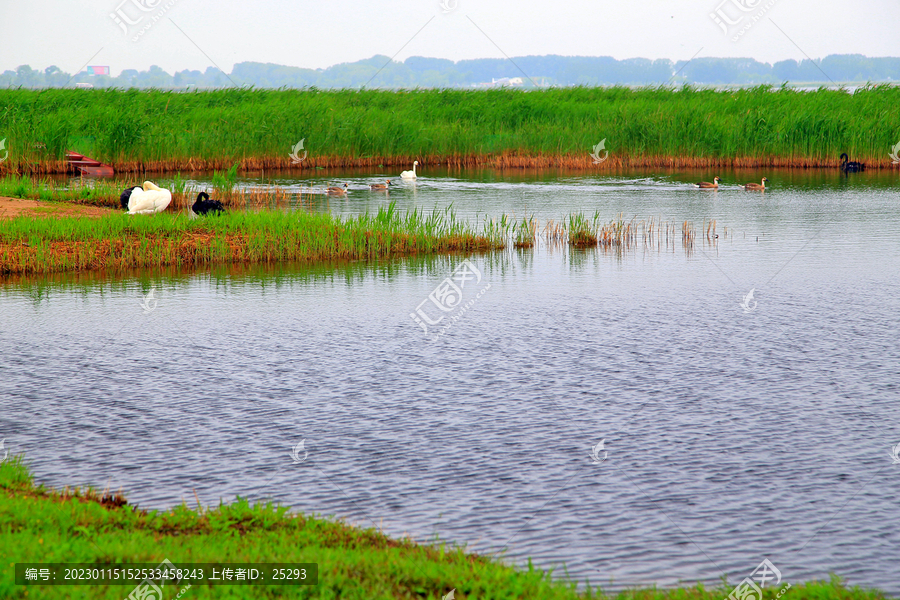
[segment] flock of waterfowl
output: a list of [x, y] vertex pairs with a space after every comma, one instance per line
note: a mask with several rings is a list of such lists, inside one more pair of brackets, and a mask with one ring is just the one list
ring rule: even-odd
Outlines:
[[[849, 161], [849, 157], [846, 153], [842, 153], [839, 157], [841, 161], [839, 167], [842, 172], [847, 173], [865, 171], [865, 164], [857, 161]], [[760, 184], [754, 183], [747, 183], [742, 185], [743, 189], [754, 191], [765, 191], [768, 178], [763, 177]], [[708, 182], [702, 181], [694, 184], [695, 187], [703, 189], [718, 189], [721, 180], [717, 175], [712, 182]]]
[[[173, 200], [170, 190], [160, 188], [150, 181], [146, 181], [139, 187], [128, 188], [122, 192], [120, 199], [121, 207], [130, 214], [151, 214], [164, 211]], [[225, 211], [224, 205], [219, 200], [211, 200], [207, 192], [200, 192], [192, 208], [193, 214], [200, 215]], [[865, 171], [865, 164], [855, 161], [849, 161], [849, 156], [842, 152], [840, 168], [843, 173]], [[328, 186], [325, 193], [330, 196], [346, 196], [349, 186], [347, 182], [341, 186]], [[761, 183], [746, 183], [741, 186], [744, 190], [755, 191], [765, 191], [768, 179], [763, 176]], [[718, 189], [721, 180], [717, 175], [712, 182], [701, 181], [693, 185], [701, 189]], [[404, 180], [417, 180], [416, 168], [419, 162], [414, 160], [412, 169], [400, 172], [400, 178]], [[374, 183], [369, 186], [371, 191], [388, 191], [392, 184], [390, 178], [383, 183]]]
[[[162, 188], [149, 181], [145, 181], [141, 186], [131, 187], [125, 189], [120, 196], [120, 203], [123, 210], [127, 210], [128, 214], [152, 214], [164, 211], [172, 201], [172, 195], [170, 190]], [[224, 212], [225, 208], [221, 201], [210, 199], [208, 192], [200, 192], [191, 208], [194, 215]], [[330, 196], [346, 196], [349, 185], [345, 182], [342, 186], [328, 186], [325, 193]], [[416, 169], [419, 161], [414, 161], [412, 170], [401, 172], [400, 177], [405, 180], [415, 180], [417, 176]], [[387, 191], [392, 184], [389, 179], [382, 183], [375, 183], [370, 185], [371, 191]]]
[[[767, 178], [763, 177], [760, 184], [754, 183], [747, 183], [742, 185], [741, 187], [746, 190], [757, 191], [764, 191], [766, 188]], [[717, 176], [713, 178], [713, 182], [699, 182], [694, 184], [695, 187], [703, 189], [718, 189], [721, 179]]]
[[[172, 195], [169, 189], [160, 188], [150, 181], [145, 181], [140, 187], [126, 188], [120, 196], [120, 206], [130, 214], [152, 214], [164, 211], [172, 201]], [[192, 206], [192, 212], [197, 215], [203, 215], [213, 212], [225, 212], [224, 206], [219, 200], [211, 200], [207, 192], [200, 192]]]
[[[346, 195], [348, 187], [348, 183], [344, 183], [343, 187], [337, 186], [328, 187], [326, 191], [327, 195], [332, 196], [342, 196]], [[400, 178], [404, 180], [417, 180], [416, 166], [419, 164], [418, 161], [414, 161], [412, 170], [408, 170], [400, 172]], [[374, 183], [369, 186], [370, 190], [375, 191], [388, 191], [392, 184], [390, 178], [384, 183]]]

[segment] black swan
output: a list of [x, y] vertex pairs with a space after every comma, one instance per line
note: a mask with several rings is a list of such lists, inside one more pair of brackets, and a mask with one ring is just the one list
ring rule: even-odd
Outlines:
[[849, 157], [845, 152], [840, 155], [841, 162], [840, 167], [841, 171], [846, 172], [857, 172], [865, 170], [865, 166], [863, 163], [855, 161], [849, 161]]
[[205, 192], [200, 192], [198, 195], [196, 200], [192, 207], [193, 212], [199, 215], [204, 215], [210, 212], [214, 212], [218, 213], [225, 212], [225, 208], [221, 202], [217, 200], [210, 200], [209, 195]]
[[128, 210], [128, 203], [133, 192], [136, 187], [128, 187], [121, 193], [120, 198], [120, 203], [123, 210]]

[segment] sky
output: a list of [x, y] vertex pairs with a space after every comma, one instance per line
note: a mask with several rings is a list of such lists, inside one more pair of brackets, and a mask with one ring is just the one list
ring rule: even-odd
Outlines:
[[115, 76], [126, 68], [145, 70], [155, 64], [170, 73], [182, 69], [203, 70], [214, 65], [229, 73], [236, 62], [254, 61], [317, 69], [383, 54], [401, 61], [411, 56], [439, 57], [453, 60], [548, 54], [686, 60], [695, 57], [748, 57], [764, 62], [851, 53], [872, 56], [900, 56], [900, 1], [896, 0], [670, 0], [573, 0], [550, 2], [543, 0], [387, 0], [360, 2], [294, 0], [248, 1], [225, 0], [0, 0], [0, 72], [24, 64], [40, 70], [52, 65], [72, 74], [89, 65], [108, 65]]

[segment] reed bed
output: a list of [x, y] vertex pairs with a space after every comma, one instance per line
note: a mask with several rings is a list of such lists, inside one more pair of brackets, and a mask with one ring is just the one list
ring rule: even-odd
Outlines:
[[23, 274], [96, 269], [117, 269], [247, 262], [266, 263], [293, 260], [338, 260], [371, 259], [422, 254], [483, 251], [503, 247], [503, 240], [475, 230], [448, 210], [425, 213], [415, 210], [400, 215], [393, 204], [372, 215], [344, 218], [318, 213], [274, 211], [232, 212], [213, 217], [191, 218], [184, 214], [163, 213], [149, 217], [120, 214], [97, 219], [79, 218], [38, 219], [22, 217], [0, 221], [0, 274]]
[[[110, 165], [121, 173], [226, 169], [236, 163], [243, 170], [407, 166], [416, 158], [424, 168], [437, 164], [456, 167], [611, 169], [629, 167], [836, 167], [841, 151], [873, 168], [891, 166], [890, 151], [900, 130], [900, 86], [863, 87], [852, 94], [842, 90], [803, 91], [765, 86], [731, 91], [686, 88], [555, 88], [525, 92], [521, 90], [286, 90], [234, 89], [183, 93], [152, 90], [0, 89], [0, 134], [6, 138], [9, 156], [0, 169], [20, 173], [65, 173], [64, 151], [75, 150]], [[608, 159], [596, 165], [590, 155], [593, 145], [605, 138]], [[295, 166], [289, 153], [303, 138], [305, 159]]]
[[[686, 220], [679, 224], [653, 217], [643, 220], [618, 218], [604, 222], [599, 215], [572, 214], [562, 221], [550, 220], [542, 227], [533, 215], [519, 220], [504, 214], [498, 219], [485, 218], [480, 230], [457, 217], [452, 207], [428, 212], [415, 208], [401, 215], [393, 202], [373, 215], [339, 217], [328, 214], [276, 209], [247, 212], [236, 211], [200, 218], [185, 212], [167, 212], [149, 216], [114, 214], [99, 218], [63, 216], [51, 219], [24, 216], [0, 221], [0, 274], [13, 275], [106, 269], [177, 267], [223, 263], [272, 263], [301, 260], [315, 261], [375, 259], [424, 254], [500, 250], [511, 244], [517, 248], [531, 248], [541, 241], [551, 247], [567, 244], [574, 249], [598, 248], [618, 251], [640, 247], [675, 250], [680, 225], [680, 243], [687, 252], [692, 252], [697, 234], [694, 224]], [[704, 222], [707, 243], [716, 243], [716, 221]]]

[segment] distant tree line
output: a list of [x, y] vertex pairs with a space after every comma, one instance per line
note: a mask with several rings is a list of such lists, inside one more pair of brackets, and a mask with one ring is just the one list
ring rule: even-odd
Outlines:
[[506, 59], [481, 59], [454, 61], [436, 58], [411, 57], [402, 62], [391, 61], [388, 57], [377, 55], [369, 59], [335, 65], [325, 69], [307, 69], [267, 63], [248, 62], [236, 63], [230, 75], [211, 67], [204, 71], [184, 70], [170, 74], [156, 65], [145, 71], [126, 69], [117, 76], [90, 74], [86, 71], [72, 75], [52, 65], [41, 72], [26, 65], [0, 73], [0, 87], [24, 87], [28, 88], [71, 87], [77, 84], [90, 84], [94, 87], [175, 89], [216, 88], [247, 85], [262, 88], [360, 88], [462, 88], [477, 87], [504, 78], [521, 78], [525, 87], [552, 85], [657, 85], [669, 83], [688, 83], [700, 85], [745, 85], [795, 83], [889, 82], [900, 81], [900, 58], [869, 58], [862, 55], [831, 55], [819, 60], [787, 60], [769, 64], [746, 58], [698, 58], [691, 61], [652, 60], [640, 58], [617, 60], [611, 57], [529, 56]]

